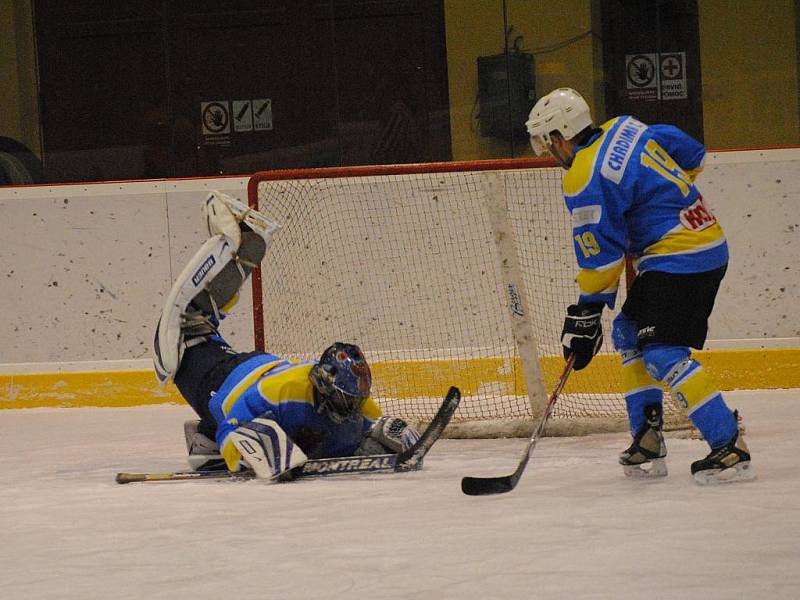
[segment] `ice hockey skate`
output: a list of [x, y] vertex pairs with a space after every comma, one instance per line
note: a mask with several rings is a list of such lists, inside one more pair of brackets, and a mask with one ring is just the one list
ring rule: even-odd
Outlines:
[[225, 470], [226, 466], [215, 441], [204, 434], [198, 431], [199, 420], [188, 420], [184, 422], [184, 429], [189, 465], [192, 470], [198, 471]]
[[661, 404], [651, 404], [644, 407], [645, 423], [641, 430], [635, 435], [631, 446], [620, 454], [619, 461], [623, 468], [625, 476], [640, 479], [664, 477], [668, 474], [665, 458], [667, 452], [663, 434], [663, 410]]
[[253, 209], [246, 204], [228, 195], [214, 190], [209, 194], [203, 206], [203, 213], [206, 218], [207, 228], [210, 236], [221, 234], [225, 235], [235, 243], [238, 239], [238, 231], [253, 231], [263, 238], [268, 247], [272, 236], [281, 226], [268, 218], [263, 214]]
[[710, 485], [740, 481], [745, 481], [755, 479], [756, 475], [752, 467], [750, 453], [741, 430], [737, 430], [733, 438], [724, 446], [714, 449], [703, 459], [693, 462], [691, 466], [691, 472], [696, 482], [701, 485]]

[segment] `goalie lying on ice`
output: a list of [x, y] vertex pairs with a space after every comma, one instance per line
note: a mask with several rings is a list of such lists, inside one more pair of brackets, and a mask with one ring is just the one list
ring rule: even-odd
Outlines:
[[303, 465], [308, 458], [324, 458], [365, 454], [396, 453], [413, 445], [420, 435], [400, 418], [383, 416], [377, 403], [370, 397], [371, 379], [370, 367], [358, 345], [336, 342], [323, 352], [320, 359], [296, 363], [266, 352], [235, 352], [218, 333], [218, 325], [238, 299], [238, 291], [252, 270], [260, 263], [278, 226], [237, 200], [218, 192], [211, 192], [203, 207], [210, 237], [174, 282], [157, 327], [154, 343], [154, 367], [162, 384], [172, 380], [201, 419], [184, 424], [190, 466], [196, 469], [225, 468], [233, 471], [248, 467], [260, 478], [275, 480], [290, 476], [285, 473]]

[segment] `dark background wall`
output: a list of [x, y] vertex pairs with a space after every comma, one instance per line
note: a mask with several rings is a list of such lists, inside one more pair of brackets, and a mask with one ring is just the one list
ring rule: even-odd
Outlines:
[[[443, 8], [441, 0], [330, 1], [282, 0], [266, 3], [262, 0], [210, 1], [143, 0], [135, 3], [97, 3], [92, 0], [36, 0], [35, 29], [39, 53], [43, 143], [48, 179], [55, 181], [141, 177], [173, 177], [253, 172], [262, 169], [446, 160], [451, 159]], [[256, 127], [252, 117], [268, 101], [271, 120]]]

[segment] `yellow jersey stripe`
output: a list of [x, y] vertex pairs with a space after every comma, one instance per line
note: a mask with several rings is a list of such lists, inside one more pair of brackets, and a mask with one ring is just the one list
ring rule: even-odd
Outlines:
[[562, 181], [563, 191], [566, 196], [575, 196], [583, 192], [591, 181], [596, 169], [595, 168], [596, 163], [599, 156], [599, 151], [603, 143], [606, 134], [613, 125], [617, 122], [618, 117], [605, 123], [601, 127], [603, 133], [588, 147], [577, 153], [571, 167], [564, 176]]
[[725, 242], [724, 232], [719, 224], [715, 224], [702, 231], [695, 231], [689, 230], [680, 225], [676, 227], [657, 242], [646, 248], [640, 259], [641, 260], [651, 255], [662, 255], [691, 253], [698, 252], [715, 247]]
[[278, 360], [262, 365], [255, 369], [245, 377], [233, 388], [224, 401], [221, 407], [223, 414], [227, 417], [231, 408], [238, 398], [257, 380], [263, 375], [283, 362], [283, 360]]
[[612, 293], [616, 291], [618, 287], [621, 274], [624, 268], [624, 260], [621, 258], [613, 262], [595, 269], [581, 269], [576, 278], [578, 284], [582, 293], [586, 294], [607, 293]]

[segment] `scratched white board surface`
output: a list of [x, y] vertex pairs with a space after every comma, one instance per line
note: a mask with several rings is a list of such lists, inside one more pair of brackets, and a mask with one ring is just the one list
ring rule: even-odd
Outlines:
[[[218, 189], [245, 199], [246, 177], [233, 178], [0, 188], [0, 212], [3, 216], [3, 242], [0, 246], [0, 310], [2, 314], [0, 364], [148, 359], [153, 328], [173, 279], [206, 237], [199, 207], [208, 190]], [[796, 262], [800, 246], [800, 150], [782, 150], [711, 153], [697, 184], [724, 226], [731, 245], [731, 262], [711, 321], [710, 340], [718, 347], [736, 347], [741, 339], [766, 346], [776, 345], [778, 337], [795, 346], [800, 338], [800, 313], [793, 309], [800, 290], [800, 276]], [[224, 324], [224, 335], [239, 349], [252, 347], [251, 298], [249, 285], [243, 289], [242, 300]]]

